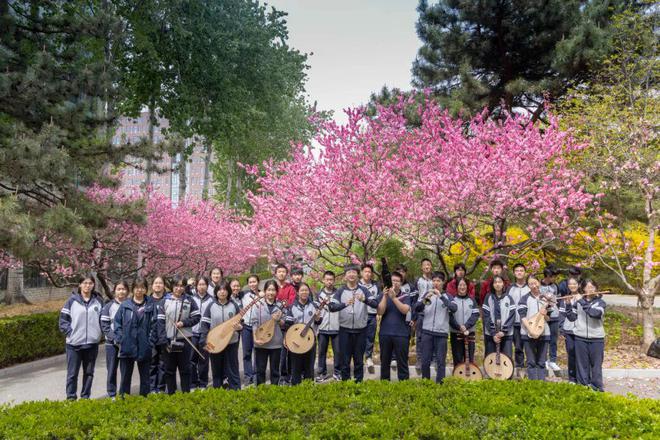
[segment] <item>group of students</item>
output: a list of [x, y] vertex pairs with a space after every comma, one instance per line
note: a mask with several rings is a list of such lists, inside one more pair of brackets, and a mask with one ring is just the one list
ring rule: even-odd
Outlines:
[[[431, 377], [431, 364], [435, 362], [437, 383], [444, 379], [449, 339], [454, 366], [465, 361], [464, 338], [469, 338], [468, 359], [473, 362], [475, 348], [474, 337], [479, 319], [483, 321], [485, 355], [494, 352], [498, 343], [502, 352], [514, 360], [519, 372], [526, 366], [528, 379], [544, 380], [549, 346], [552, 363], [556, 362], [556, 335], [560, 330], [566, 341], [569, 381], [603, 391], [602, 366], [605, 335], [602, 322], [606, 303], [593, 293], [598, 289], [593, 280], [582, 280], [574, 272], [557, 286], [551, 269], [545, 271], [543, 280], [527, 274], [524, 264], [516, 264], [513, 269], [515, 280], [511, 285], [502, 275], [504, 265], [498, 259], [490, 263], [490, 274], [477, 293], [474, 284], [465, 278], [466, 267], [460, 263], [454, 267], [454, 277], [447, 283], [443, 272], [434, 272], [430, 259], [421, 261], [422, 276], [414, 282], [407, 281], [407, 269], [400, 265], [391, 275], [391, 287], [374, 281], [374, 268], [370, 264], [345, 266], [342, 285], [337, 289], [335, 273], [326, 270], [322, 278], [323, 287], [315, 295], [298, 267], [290, 272], [284, 264], [276, 266], [273, 278], [263, 284], [257, 275], [249, 275], [245, 289], [238, 280], [224, 280], [221, 268], [214, 268], [209, 275], [193, 279], [154, 277], [150, 286], [144, 278], [136, 279], [131, 285], [121, 280], [114, 285], [113, 299], [104, 304], [91, 275], [82, 278], [77, 289], [66, 302], [60, 313], [60, 329], [66, 336], [67, 369], [66, 398], [76, 400], [79, 370], [83, 367], [81, 398], [89, 398], [100, 339], [105, 338], [108, 397], [130, 394], [132, 374], [136, 364], [140, 379], [139, 394], [177, 391], [177, 371], [181, 391], [208, 387], [210, 366], [213, 386], [237, 390], [243, 385], [266, 384], [267, 373], [271, 384], [297, 384], [306, 379], [322, 382], [329, 379], [363, 381], [365, 363], [370, 373], [374, 373], [373, 350], [378, 328], [382, 380], [390, 380], [390, 366], [394, 361], [399, 381], [410, 378], [408, 361], [411, 336], [416, 339], [417, 368], [424, 379]], [[300, 355], [287, 350], [284, 333], [294, 324], [311, 322], [317, 338], [313, 349]], [[238, 314], [243, 315], [227, 347], [218, 354], [206, 351], [208, 331]], [[550, 317], [540, 338], [529, 338], [521, 319], [541, 311]], [[252, 334], [271, 318], [275, 323], [272, 338], [261, 344]], [[550, 298], [573, 293], [574, 298], [554, 304]], [[327, 362], [329, 346], [334, 351], [332, 377]], [[239, 370], [239, 355], [243, 360], [243, 382]], [[121, 375], [117, 390], [117, 369]]]

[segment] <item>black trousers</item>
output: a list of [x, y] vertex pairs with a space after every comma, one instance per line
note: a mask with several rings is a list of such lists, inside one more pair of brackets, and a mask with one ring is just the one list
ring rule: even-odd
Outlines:
[[434, 335], [428, 332], [422, 331], [422, 359], [421, 361], [422, 377], [426, 379], [430, 379], [430, 369], [433, 358], [436, 362], [436, 382], [441, 384], [444, 379], [446, 367], [447, 341], [447, 335]]
[[239, 368], [239, 362], [238, 355], [239, 343], [237, 342], [226, 345], [228, 346], [220, 353], [210, 354], [210, 362], [213, 379], [212, 383], [214, 388], [218, 388], [222, 387], [223, 382], [226, 377], [229, 389], [234, 390], [240, 390], [241, 386]]
[[181, 352], [169, 352], [165, 351], [165, 381], [168, 394], [174, 394], [177, 389], [176, 372], [179, 371], [181, 390], [183, 392], [190, 392], [191, 382], [191, 361], [190, 363], [192, 349], [186, 341]]
[[[512, 358], [512, 350], [513, 336], [504, 336], [500, 342], [500, 352], [506, 354], [510, 358]], [[486, 356], [491, 353], [496, 352], [496, 344], [492, 337], [488, 335], [484, 335], [485, 345], [485, 354]]]
[[270, 349], [255, 347], [256, 375], [257, 385], [266, 384], [266, 370], [269, 365], [270, 371], [270, 383], [273, 385], [279, 385], [280, 373], [280, 358], [282, 350], [281, 348], [276, 348]]
[[241, 334], [242, 355], [245, 381], [248, 383], [253, 383], [256, 379], [256, 370], [254, 356], [254, 349], [253, 330], [251, 326], [244, 325]]
[[289, 363], [291, 374], [291, 384], [294, 385], [300, 384], [302, 380], [314, 380], [314, 366], [316, 351], [316, 345], [314, 345], [311, 350], [303, 354], [297, 354], [289, 351]]
[[599, 391], [604, 391], [602, 372], [602, 364], [604, 356], [604, 340], [588, 340], [575, 337], [576, 371], [577, 383], [588, 386]]
[[514, 363], [516, 368], [524, 368], [525, 364], [525, 354], [523, 341], [521, 335], [521, 325], [514, 325], [513, 343], [515, 350], [515, 356]]
[[546, 374], [545, 364], [547, 357], [548, 341], [541, 338], [537, 339], [526, 338], [524, 341], [525, 349], [527, 360], [527, 375], [530, 380], [545, 380]]
[[200, 343], [200, 335], [192, 335], [194, 336], [190, 339], [195, 346], [205, 357], [200, 357], [196, 351], [191, 349], [191, 384], [192, 388], [205, 388], [208, 386], [209, 376], [209, 354]]
[[134, 358], [119, 358], [119, 364], [121, 376], [121, 380], [119, 394], [122, 396], [126, 394], [130, 394], [133, 370], [136, 363], [137, 363], [140, 380], [139, 393], [140, 395], [145, 396], [149, 394], [150, 388], [150, 375], [149, 375], [151, 364], [151, 359], [150, 357], [143, 360], [138, 360]]
[[377, 314], [368, 314], [366, 339], [365, 356], [367, 358], [372, 358], [373, 354], [375, 339], [377, 328]]
[[91, 394], [92, 385], [96, 360], [98, 353], [98, 346], [96, 344], [88, 348], [83, 348], [66, 345], [67, 370], [66, 385], [66, 391], [67, 399], [74, 400], [77, 398], [77, 385], [80, 368], [82, 365], [83, 371], [82, 387], [80, 397], [87, 400]]
[[391, 372], [390, 366], [393, 356], [397, 363], [397, 376], [399, 381], [405, 380], [409, 379], [409, 364], [408, 360], [409, 352], [409, 336], [394, 336], [379, 334], [379, 343], [381, 359], [381, 365], [380, 376], [381, 380], [390, 380]]
[[573, 383], [577, 383], [576, 361], [575, 342], [575, 336], [571, 333], [564, 333], [565, 342], [568, 361], [568, 380]]
[[[465, 348], [463, 339], [463, 335], [459, 335], [458, 333], [450, 333], [450, 339], [453, 362], [454, 367], [459, 364], [465, 362], [465, 354], [464, 356]], [[468, 345], [469, 357], [470, 361], [474, 363], [474, 357], [476, 346], [475, 342], [471, 341]], [[474, 338], [475, 333], [473, 331], [468, 337]]]
[[115, 397], [117, 390], [117, 372], [119, 363], [118, 352], [118, 347], [113, 344], [105, 344], [107, 377], [106, 386], [108, 397]]
[[364, 375], [364, 356], [366, 345], [366, 328], [355, 330], [350, 330], [340, 327], [339, 334], [339, 350], [342, 358], [341, 365], [341, 376], [342, 380], [349, 380], [351, 377], [351, 360], [353, 363], [353, 375], [356, 382], [362, 382]]
[[329, 344], [331, 344], [333, 352], [333, 374], [340, 374], [341, 357], [340, 356], [338, 334], [331, 334], [319, 333], [318, 338], [318, 374], [323, 375], [327, 375], [327, 353]]
[[152, 354], [150, 370], [150, 390], [152, 393], [165, 392], [165, 379], [164, 381], [165, 373], [165, 345], [158, 345], [152, 350]]
[[548, 347], [549, 352], [547, 357], [550, 362], [557, 362], [557, 345], [559, 334], [559, 321], [556, 319], [548, 322], [551, 335]]

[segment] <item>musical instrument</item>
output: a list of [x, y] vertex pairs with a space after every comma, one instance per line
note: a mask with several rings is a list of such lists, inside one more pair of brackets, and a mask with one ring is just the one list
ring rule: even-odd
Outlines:
[[[513, 376], [514, 366], [511, 359], [507, 355], [500, 352], [500, 342], [496, 342], [496, 352], [488, 354], [484, 360], [484, 369], [489, 378], [497, 380], [508, 380]], [[499, 319], [496, 323], [497, 332], [500, 332], [500, 322]]]
[[[538, 339], [543, 333], [546, 323], [549, 319], [548, 313], [544, 314], [540, 311], [530, 317], [526, 317], [521, 319], [521, 323], [525, 326], [529, 338]], [[552, 299], [550, 299], [544, 295], [540, 295], [540, 300], [545, 304], [540, 307], [547, 307], [552, 304]]]
[[184, 339], [201, 358], [201, 359], [205, 359], [206, 358], [197, 348], [183, 332], [180, 328], [177, 327], [175, 322], [165, 313], [165, 316], [174, 327]]
[[470, 361], [469, 352], [469, 342], [475, 342], [475, 338], [468, 335], [463, 335], [464, 347], [464, 362], [456, 365], [452, 373], [452, 376], [463, 379], [473, 381], [481, 380], [483, 377], [480, 369], [475, 363]]
[[[288, 350], [297, 354], [303, 354], [308, 352], [313, 348], [315, 341], [315, 335], [314, 331], [310, 331], [312, 325], [314, 321], [313, 316], [306, 324], [298, 323], [291, 326], [285, 334], [284, 342]], [[327, 298], [321, 302], [317, 311], [321, 311], [329, 301]]]
[[241, 321], [249, 309], [253, 306], [264, 296], [264, 292], [259, 292], [259, 294], [237, 314], [210, 330], [207, 336], [207, 343], [205, 349], [210, 353], [220, 353], [227, 347], [235, 331], [234, 327]]
[[437, 295], [439, 294], [435, 292], [435, 289], [430, 289], [425, 295], [422, 301], [424, 304], [425, 305], [431, 305], [432, 300], [431, 295]]
[[[262, 346], [266, 344], [271, 341], [275, 333], [276, 320], [271, 318], [266, 321], [259, 326], [253, 333], [253, 339], [256, 346]], [[287, 307], [286, 301], [282, 301], [280, 304], [280, 309], [283, 309]]]
[[608, 291], [597, 291], [599, 292], [589, 293], [591, 294], [584, 293], [580, 294], [580, 293], [573, 294], [555, 298], [555, 301], [557, 301], [571, 298], [575, 297], [579, 295], [583, 296], [593, 296], [598, 295], [609, 294], [612, 292]]
[[381, 257], [381, 270], [382, 274], [383, 284], [385, 288], [391, 288], [392, 286], [392, 279], [390, 270], [385, 257]]

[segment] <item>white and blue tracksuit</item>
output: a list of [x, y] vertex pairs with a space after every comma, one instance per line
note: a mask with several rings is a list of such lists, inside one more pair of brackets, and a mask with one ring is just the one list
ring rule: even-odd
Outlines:
[[[516, 368], [524, 368], [525, 364], [525, 357], [524, 346], [521, 334], [521, 323], [517, 308], [516, 309], [516, 315], [514, 323], [513, 346], [515, 355], [514, 362]], [[515, 304], [517, 305], [524, 295], [528, 294], [530, 290], [526, 283], [521, 285], [516, 282], [508, 288], [507, 294], [511, 296]]]
[[[239, 368], [238, 350], [239, 346], [239, 332], [234, 332], [226, 348], [221, 353], [211, 353], [210, 358], [213, 380], [213, 387], [217, 388], [221, 387], [225, 378], [227, 378], [228, 388], [232, 390], [240, 390], [241, 386]], [[224, 304], [217, 300], [213, 300], [211, 304], [206, 307], [199, 326], [200, 336], [200, 345], [205, 346], [206, 344], [209, 331], [240, 313], [240, 308], [234, 301], [228, 300]]]
[[[368, 314], [366, 339], [365, 358], [372, 358], [377, 327], [377, 309], [368, 305], [367, 310]], [[367, 289], [370, 293], [372, 297], [380, 297], [382, 292], [379, 286], [374, 283], [367, 284], [360, 280], [359, 285]]]
[[[416, 343], [415, 347], [418, 364], [421, 364], [421, 359], [423, 358], [423, 354], [422, 350], [423, 346], [422, 339], [423, 331], [422, 331], [424, 315], [424, 311], [418, 312], [414, 306], [411, 315], [411, 319], [416, 322], [416, 326], [415, 337]], [[412, 304], [414, 305], [423, 299], [427, 292], [433, 288], [433, 283], [431, 278], [426, 278], [422, 276], [417, 281], [414, 288], [414, 296]]]
[[561, 328], [561, 332], [564, 336], [566, 346], [568, 378], [569, 382], [573, 383], [577, 383], [575, 344], [575, 337], [574, 332], [575, 322], [567, 319], [567, 307], [573, 307], [573, 303], [567, 304], [572, 300], [560, 300], [559, 305]]
[[[387, 297], [385, 310], [381, 317], [379, 337], [379, 343], [381, 358], [381, 369], [380, 376], [381, 380], [390, 380], [390, 364], [393, 357], [397, 363], [397, 376], [399, 381], [406, 380], [409, 378], [409, 366], [408, 361], [410, 333], [410, 327], [406, 320], [407, 313], [401, 313], [391, 298]], [[410, 306], [410, 296], [399, 291], [397, 296], [400, 302], [406, 305]]]
[[73, 400], [77, 398], [77, 384], [78, 374], [82, 364], [83, 370], [83, 380], [80, 398], [90, 398], [96, 358], [98, 354], [98, 345], [102, 336], [101, 324], [100, 319], [103, 306], [103, 301], [97, 293], [93, 292], [89, 300], [85, 301], [80, 293], [74, 292], [65, 303], [60, 313], [59, 320], [59, 329], [66, 337], [67, 371], [66, 389], [67, 399]]
[[[192, 335], [192, 327], [200, 322], [201, 316], [196, 304], [192, 299], [190, 295], [184, 294], [177, 298], [174, 294], [165, 297], [158, 307], [156, 344], [161, 345], [169, 344], [173, 341], [184, 344], [182, 351], [172, 351], [166, 350], [165, 365], [165, 381], [168, 394], [174, 394], [177, 388], [176, 371], [179, 371], [181, 390], [189, 393], [191, 384], [191, 364], [190, 360], [192, 349], [184, 339], [181, 333], [190, 339]], [[184, 326], [177, 331], [175, 324], [180, 320]]]
[[[293, 304], [289, 307], [288, 312], [285, 318], [285, 325], [287, 328], [295, 324], [308, 324], [311, 320], [311, 328], [307, 331], [315, 331], [323, 319], [319, 316], [317, 320], [314, 316], [320, 305], [308, 299], [304, 305], [299, 299], [296, 299]], [[307, 353], [297, 354], [289, 351], [289, 364], [291, 376], [291, 384], [295, 385], [306, 379], [310, 380], [314, 380], [314, 363], [316, 351], [315, 344]]]
[[[527, 375], [530, 380], [545, 380], [546, 374], [545, 364], [547, 352], [547, 346], [551, 338], [550, 329], [548, 323], [544, 321], [544, 329], [542, 334], [536, 339], [530, 338], [524, 324], [521, 329], [521, 335], [525, 348], [525, 352], [527, 360]], [[547, 303], [541, 300], [540, 296], [534, 296], [531, 292], [522, 297], [518, 305], [518, 312], [521, 319], [533, 316], [541, 311], [542, 309], [547, 307]]]
[[[339, 349], [338, 337], [339, 329], [339, 321], [338, 312], [330, 312], [328, 307], [324, 307], [321, 312], [321, 322], [318, 328], [318, 373], [321, 377], [327, 375], [327, 355], [328, 347], [331, 343], [333, 352], [333, 374], [337, 376], [340, 374], [340, 361], [341, 357]], [[330, 300], [333, 296], [335, 291], [328, 292], [324, 289], [319, 292], [319, 301]]]
[[[255, 345], [256, 381], [256, 385], [266, 384], [266, 369], [270, 367], [270, 383], [273, 385], [279, 385], [280, 373], [280, 360], [283, 344], [283, 333], [280, 324], [276, 322], [273, 336], [271, 340], [265, 344], [261, 345]], [[270, 303], [263, 297], [254, 307], [250, 323], [254, 331], [255, 331], [264, 323], [271, 319], [276, 312], [282, 312], [281, 322], [283, 320], [286, 309], [281, 303], [277, 302]]]
[[[362, 382], [364, 374], [364, 355], [366, 347], [366, 332], [368, 317], [367, 306], [377, 307], [379, 298], [375, 297], [365, 288], [359, 285], [352, 289], [345, 285], [336, 290], [333, 298], [328, 307], [331, 312], [338, 312], [339, 324], [339, 348], [342, 356], [341, 369], [342, 380], [349, 380], [351, 376], [350, 371], [351, 359], [354, 367], [353, 375], [356, 382]], [[363, 294], [365, 298], [364, 302], [356, 299], [358, 294]], [[346, 304], [352, 297], [356, 301], [351, 305]]]
[[[430, 294], [428, 291], [420, 296], [415, 308], [418, 315], [423, 314], [424, 316], [422, 327], [417, 329], [421, 332], [422, 337], [421, 342], [421, 351], [422, 355], [421, 366], [423, 378], [430, 379], [430, 368], [433, 358], [436, 362], [436, 382], [441, 383], [445, 376], [447, 348], [447, 340], [450, 330], [450, 313], [456, 313], [458, 306], [446, 292], [439, 295]], [[430, 304], [424, 304], [424, 300], [427, 296], [430, 300]]]
[[[549, 307], [549, 311], [548, 315], [549, 319], [548, 323], [550, 330], [550, 339], [548, 345], [548, 361], [557, 363], [557, 345], [560, 328], [560, 314], [558, 304], [554, 304]], [[542, 281], [540, 289], [541, 294], [543, 294], [554, 299], [558, 298], [558, 287], [556, 283], [544, 284]]]
[[517, 305], [511, 296], [507, 294], [499, 296], [492, 292], [487, 294], [482, 305], [484, 326], [485, 356], [496, 351], [496, 344], [493, 337], [497, 332], [497, 321], [501, 322], [499, 330], [505, 335], [501, 338], [500, 345], [500, 351], [505, 354], [511, 359], [512, 355], [513, 325], [515, 321]]
[[117, 371], [119, 363], [118, 352], [118, 347], [114, 341], [114, 317], [121, 303], [113, 299], [105, 304], [101, 313], [101, 326], [105, 339], [106, 364], [107, 376], [106, 386], [108, 397], [115, 397], [117, 389]]
[[[192, 327], [192, 331], [193, 335], [191, 339], [196, 348], [205, 356], [202, 359], [196, 351], [191, 351], [191, 384], [192, 388], [207, 388], [209, 380], [209, 356], [204, 347], [200, 342], [200, 328], [201, 322]], [[213, 303], [214, 299], [211, 295], [207, 293], [202, 298], [196, 292], [192, 297], [202, 317], [209, 306]]]
[[[464, 335], [461, 334], [460, 327], [464, 325], [469, 332], [469, 336], [474, 338], [475, 332], [475, 326], [480, 316], [479, 306], [476, 301], [467, 295], [461, 296], [458, 294], [451, 300], [456, 304], [457, 308], [454, 312], [450, 312], [449, 322], [451, 331], [450, 338], [452, 352], [453, 364], [455, 366], [461, 363], [465, 362], [465, 352]], [[470, 362], [474, 362], [475, 342], [471, 341], [468, 345], [468, 354]]]
[[119, 345], [119, 360], [121, 376], [120, 395], [130, 394], [132, 375], [135, 363], [137, 362], [140, 379], [140, 395], [146, 396], [150, 390], [150, 380], [149, 371], [151, 364], [152, 349], [155, 344], [156, 336], [155, 324], [157, 314], [153, 300], [149, 297], [145, 297], [142, 303], [137, 303], [133, 298], [125, 300], [120, 306], [114, 318], [115, 343]]
[[576, 324], [573, 330], [575, 338], [576, 372], [577, 383], [587, 386], [599, 391], [603, 391], [602, 366], [604, 353], [605, 332], [603, 322], [606, 305], [602, 298], [591, 299], [583, 298], [574, 305], [566, 304], [566, 318]]
[[[150, 393], [158, 393], [165, 392], [165, 368], [166, 344], [157, 344], [153, 346], [150, 370]], [[162, 302], [170, 293], [166, 293], [160, 298], [155, 298], [151, 296], [156, 312]]]

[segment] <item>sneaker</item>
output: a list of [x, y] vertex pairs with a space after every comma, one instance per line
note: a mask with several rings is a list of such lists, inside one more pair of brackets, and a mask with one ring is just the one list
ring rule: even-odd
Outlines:
[[392, 360], [390, 366], [392, 370], [396, 370], [397, 368], [397, 364], [396, 360]]
[[375, 369], [374, 364], [372, 358], [367, 358], [366, 362], [368, 371], [370, 374], [374, 374], [375, 373]]
[[338, 374], [333, 374], [332, 378], [336, 381], [341, 381], [341, 376]]
[[551, 370], [556, 372], [561, 371], [561, 369], [557, 364], [556, 362], [551, 362], [550, 361], [549, 366]]
[[421, 375], [421, 363], [419, 362], [418, 361], [415, 365], [416, 374], [419, 375]]
[[328, 377], [328, 375], [326, 374], [320, 374], [316, 377], [315, 381], [318, 383], [322, 383], [326, 381]]

